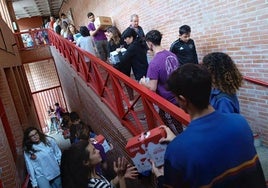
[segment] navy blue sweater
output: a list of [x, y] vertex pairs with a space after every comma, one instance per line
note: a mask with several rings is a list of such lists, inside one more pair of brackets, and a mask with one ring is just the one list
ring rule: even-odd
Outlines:
[[164, 177], [159, 177], [159, 180], [163, 181], [163, 184], [158, 186], [160, 187], [164, 184], [174, 188], [187, 187], [195, 188], [199, 187], [206, 188], [266, 188], [264, 175], [253, 143], [253, 136], [250, 128], [246, 120], [240, 114], [226, 114], [215, 111], [215, 112], [194, 120], [190, 123], [186, 130], [174, 139], [168, 146], [165, 154], [164, 173]]

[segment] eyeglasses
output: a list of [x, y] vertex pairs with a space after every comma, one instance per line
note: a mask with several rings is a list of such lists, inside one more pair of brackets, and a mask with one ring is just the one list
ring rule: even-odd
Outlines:
[[38, 133], [37, 130], [34, 134], [30, 135], [29, 134], [29, 138], [31, 138], [39, 134]]

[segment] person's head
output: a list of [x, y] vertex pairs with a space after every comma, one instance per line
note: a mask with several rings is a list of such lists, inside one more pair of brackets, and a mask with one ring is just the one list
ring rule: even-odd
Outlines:
[[58, 24], [55, 28], [55, 32], [59, 35], [61, 34], [61, 26], [59, 25]]
[[190, 103], [192, 105], [197, 109], [202, 110], [207, 108], [209, 104], [209, 101], [211, 89], [211, 77], [209, 72], [204, 66], [197, 64], [188, 63], [183, 65], [173, 72], [170, 76], [167, 81], [167, 86], [169, 91], [173, 92], [181, 108], [188, 114], [187, 107]]
[[79, 122], [80, 122], [80, 118], [77, 112], [72, 112], [69, 114], [70, 118], [70, 119], [72, 123]]
[[132, 14], [130, 18], [130, 21], [131, 27], [136, 28], [139, 26], [139, 16], [136, 14]]
[[231, 94], [235, 94], [237, 90], [238, 90], [242, 83], [243, 78], [242, 75], [238, 69], [230, 56], [224, 53], [220, 52], [216, 52], [208, 54], [203, 58], [203, 65], [207, 68], [210, 73], [212, 77], [212, 83], [213, 87], [218, 89], [226, 93]]
[[71, 122], [70, 121], [70, 116], [69, 118], [70, 113], [69, 112], [65, 112], [64, 114], [63, 112], [62, 121], [62, 125], [63, 127], [67, 127], [68, 128], [69, 127]]
[[92, 171], [95, 167], [97, 164], [101, 163], [102, 159], [99, 152], [90, 142], [82, 140], [74, 144], [68, 149], [63, 151], [61, 162], [61, 172], [62, 184], [64, 188], [77, 188], [75, 187], [83, 188], [87, 188], [88, 178]]
[[62, 25], [62, 29], [67, 30], [68, 28], [68, 23], [65, 21], [63, 21]]
[[90, 22], [94, 22], [95, 20], [95, 15], [91, 12], [90, 11], [87, 15], [88, 18]]
[[66, 15], [63, 13], [61, 13], [61, 18], [64, 19], [66, 18]]
[[85, 37], [90, 36], [90, 34], [88, 28], [85, 26], [81, 26], [79, 31], [81, 35], [81, 36]]
[[54, 16], [50, 16], [50, 21], [53, 21], [54, 23], [55, 19]]
[[106, 31], [106, 34], [105, 32], [108, 41], [112, 43], [118, 44], [120, 43], [121, 35], [121, 34], [117, 27], [113, 26], [109, 26]]
[[127, 45], [131, 44], [135, 39], [136, 41], [137, 35], [137, 34], [135, 30], [131, 28], [128, 27], [123, 33], [122, 36], [123, 40], [125, 41]]
[[88, 140], [90, 136], [90, 132], [92, 131], [90, 127], [87, 125], [81, 122], [80, 123], [76, 125], [76, 134], [75, 134], [77, 139], [80, 140]]
[[162, 35], [158, 30], [153, 30], [149, 31], [146, 35], [145, 38], [148, 48], [152, 50], [152, 45], [155, 46], [159, 46], [161, 45]]
[[60, 25], [61, 21], [61, 19], [59, 18], [57, 19], [56, 20], [56, 24], [59, 25]]
[[187, 42], [188, 42], [188, 41], [190, 38], [191, 30], [190, 26], [186, 25], [182, 25], [179, 29], [179, 37], [182, 41]]
[[75, 24], [68, 24], [68, 32], [73, 33], [71, 34], [76, 34], [78, 32], [75, 26], [73, 25]]
[[57, 101], [54, 105], [57, 107], [59, 107], [59, 103]]
[[35, 152], [32, 147], [33, 144], [37, 144], [41, 142], [45, 143], [43, 144], [48, 144], [46, 139], [46, 135], [44, 134], [36, 128], [34, 127], [30, 127], [28, 128], [24, 131], [23, 144], [24, 150], [27, 152], [31, 152], [29, 151]]

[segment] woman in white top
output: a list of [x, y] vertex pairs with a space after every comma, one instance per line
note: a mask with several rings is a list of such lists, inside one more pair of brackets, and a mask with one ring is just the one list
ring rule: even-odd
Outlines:
[[63, 22], [61, 29], [61, 35], [62, 37], [67, 39], [68, 37], [68, 23], [64, 21]]
[[57, 145], [53, 138], [49, 137], [42, 133], [35, 127], [30, 127], [25, 130], [23, 139], [24, 155], [27, 170], [30, 176], [31, 183], [33, 188], [62, 188], [61, 182], [60, 171], [61, 151]]
[[[91, 37], [89, 31], [86, 26], [81, 26], [79, 31], [81, 35], [82, 36], [78, 38], [76, 44], [78, 46], [84, 50], [95, 56], [99, 56], [97, 54], [96, 48], [94, 42]], [[89, 59], [85, 57], [85, 61], [88, 62], [89, 62]]]

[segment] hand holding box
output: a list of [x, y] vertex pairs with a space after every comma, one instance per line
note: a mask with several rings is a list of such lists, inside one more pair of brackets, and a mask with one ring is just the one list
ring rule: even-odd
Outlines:
[[160, 144], [159, 141], [162, 137], [166, 137], [166, 133], [164, 129], [159, 127], [157, 127], [147, 132], [143, 133], [128, 140], [126, 147], [125, 147], [128, 153], [137, 169], [139, 173], [142, 173], [147, 171], [151, 171], [152, 166], [151, 165], [150, 160], [154, 161], [156, 166], [160, 166], [164, 164], [164, 156], [167, 145], [165, 144]]

